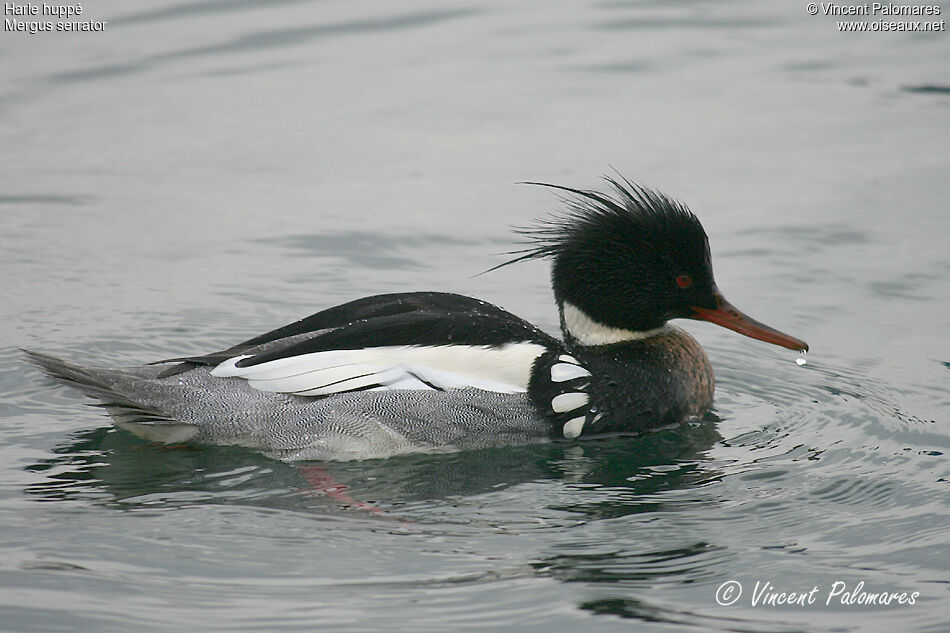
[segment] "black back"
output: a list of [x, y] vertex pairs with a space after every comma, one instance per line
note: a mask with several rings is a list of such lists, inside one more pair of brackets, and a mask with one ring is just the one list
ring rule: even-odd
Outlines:
[[[400, 345], [476, 345], [501, 346], [510, 343], [530, 341], [554, 348], [560, 345], [558, 341], [522, 319], [496, 306], [480, 300], [452, 293], [426, 292], [412, 292], [379, 295], [363, 298], [333, 307], [243, 342], [225, 350], [201, 356], [177, 358], [161, 362], [183, 362], [162, 372], [162, 377], [176, 375], [200, 365], [214, 365], [262, 346], [268, 350], [239, 362], [239, 366], [249, 366], [282, 358], [320, 351]], [[286, 345], [278, 344], [285, 339]]]

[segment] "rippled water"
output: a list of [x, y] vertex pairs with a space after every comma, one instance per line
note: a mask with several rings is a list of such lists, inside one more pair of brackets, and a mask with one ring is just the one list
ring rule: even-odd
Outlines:
[[[838, 33], [833, 17], [808, 15], [803, 5], [741, 1], [726, 3], [612, 1], [562, 7], [546, 3], [216, 2], [83, 4], [85, 19], [110, 20], [104, 33], [1, 34], [0, 139], [6, 149], [0, 182], [0, 330], [5, 351], [0, 362], [0, 629], [7, 631], [465, 630], [946, 631], [950, 593], [949, 332], [948, 232], [950, 100], [947, 33]], [[686, 324], [709, 351], [719, 380], [715, 408], [703, 421], [650, 435], [365, 462], [290, 465], [237, 449], [162, 450], [114, 430], [100, 411], [22, 362], [18, 345], [102, 365], [132, 364], [225, 346], [338, 302], [377, 292], [437, 289], [480, 296], [552, 330], [557, 326], [543, 263], [527, 263], [480, 276], [512, 244], [505, 228], [545, 214], [558, 204], [549, 192], [512, 183], [537, 179], [590, 188], [611, 167], [690, 203], [710, 235], [719, 286], [736, 306], [811, 343], [807, 365], [795, 365], [795, 355], [704, 324]], [[867, 607], [828, 594], [860, 591], [917, 594], [913, 604]], [[756, 582], [770, 593], [816, 591], [813, 605], [753, 604]], [[726, 602], [731, 580], [743, 588], [734, 605]]]

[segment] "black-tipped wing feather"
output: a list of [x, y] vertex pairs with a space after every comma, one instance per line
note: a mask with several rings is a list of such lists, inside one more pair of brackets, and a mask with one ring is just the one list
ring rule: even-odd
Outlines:
[[244, 364], [253, 364], [299, 354], [332, 349], [353, 349], [391, 345], [430, 345], [434, 344], [497, 345], [521, 341], [536, 341], [548, 346], [558, 346], [559, 342], [522, 319], [487, 302], [457, 294], [432, 292], [415, 292], [378, 295], [359, 299], [327, 309], [295, 322], [250, 339], [224, 350], [205, 355], [170, 359], [158, 362], [176, 362], [181, 363], [163, 371], [162, 377], [172, 376], [202, 365], [217, 365], [238, 355], [252, 355], [254, 360], [247, 359]]
[[203, 365], [213, 365], [215, 376], [244, 378], [257, 389], [308, 396], [321, 396], [363, 389], [440, 389], [473, 387], [502, 392], [525, 391], [535, 359], [546, 351], [560, 349], [560, 342], [521, 319], [484, 301], [447, 293], [408, 293], [365, 298], [320, 312], [305, 319], [254, 338], [226, 350], [204, 356], [174, 359], [185, 363], [163, 373], [165, 377]]

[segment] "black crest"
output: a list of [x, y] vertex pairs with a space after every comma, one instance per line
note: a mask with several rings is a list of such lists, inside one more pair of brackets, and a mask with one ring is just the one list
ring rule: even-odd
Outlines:
[[[604, 325], [641, 330], [656, 327], [671, 318], [682, 315], [685, 306], [709, 303], [707, 292], [713, 284], [707, 237], [699, 219], [683, 204], [663, 194], [620, 177], [604, 176], [612, 191], [605, 193], [544, 183], [528, 183], [552, 188], [572, 194], [562, 198], [567, 208], [563, 213], [514, 230], [524, 238], [525, 248], [508, 253], [518, 256], [494, 268], [522, 261], [543, 258], [553, 258], [553, 285], [558, 302], [568, 301]], [[686, 292], [676, 286], [675, 279], [687, 274], [695, 286]]]
[[690, 238], [693, 243], [681, 245], [686, 249], [699, 246], [701, 250], [705, 248], [706, 234], [698, 218], [683, 204], [659, 192], [632, 182], [622, 177], [604, 176], [604, 180], [612, 187], [614, 196], [592, 190], [582, 190], [543, 182], [527, 182], [521, 183], [551, 188], [574, 194], [561, 198], [567, 207], [566, 211], [546, 219], [540, 219], [530, 226], [515, 227], [513, 232], [527, 238], [523, 241], [528, 247], [507, 253], [518, 256], [489, 270], [493, 270], [521, 261], [551, 257], [567, 252], [592, 235], [602, 234], [605, 238], [620, 235], [630, 236], [639, 235], [640, 247], [650, 250], [656, 245], [668, 244]]

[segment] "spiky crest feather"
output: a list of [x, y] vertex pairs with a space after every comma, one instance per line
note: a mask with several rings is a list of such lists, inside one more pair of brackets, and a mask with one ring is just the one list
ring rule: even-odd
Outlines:
[[[624, 226], [626, 235], [640, 235], [648, 226], [655, 232], [666, 227], [672, 238], [680, 237], [685, 233], [679, 230], [685, 225], [689, 230], [684, 234], [701, 234], [704, 240], [706, 235], [698, 219], [684, 204], [657, 191], [633, 182], [618, 174], [619, 179], [608, 175], [602, 178], [614, 189], [615, 196], [592, 190], [583, 190], [549, 183], [528, 181], [521, 183], [540, 186], [567, 192], [574, 195], [560, 197], [566, 206], [566, 211], [535, 221], [534, 225], [514, 227], [513, 232], [526, 238], [520, 241], [527, 247], [504, 253], [517, 256], [485, 271], [490, 272], [511, 264], [534, 259], [554, 258], [572, 247], [579, 237], [591, 231], [603, 230], [605, 226], [617, 225]], [[663, 242], [646, 239], [637, 245], [652, 251], [654, 244]]]

